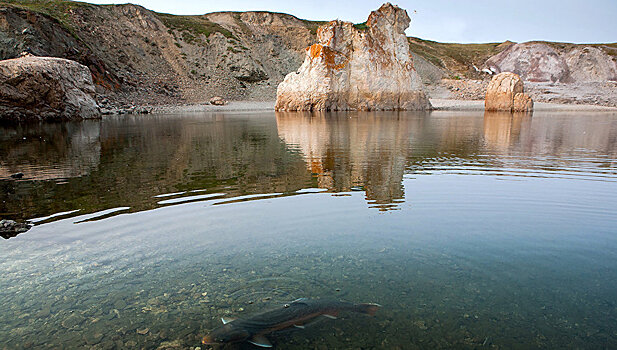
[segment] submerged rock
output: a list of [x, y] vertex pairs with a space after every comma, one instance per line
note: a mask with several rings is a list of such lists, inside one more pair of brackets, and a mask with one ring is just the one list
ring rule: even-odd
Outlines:
[[65, 59], [48, 57], [37, 57], [29, 55], [23, 57], [0, 61], [0, 119], [17, 121], [32, 120], [72, 120], [94, 118], [100, 118], [99, 108], [94, 99], [95, 89], [90, 71], [87, 67], [73, 61]]
[[358, 28], [351, 23], [338, 20], [332, 21], [317, 30], [318, 43], [307, 48], [304, 62], [298, 71], [288, 74], [277, 90], [277, 100], [275, 109], [280, 111], [291, 110], [423, 110], [431, 108], [430, 103], [423, 89], [421, 80], [414, 67], [414, 62], [409, 50], [409, 45], [404, 30], [409, 27], [410, 19], [406, 11], [387, 2], [369, 15], [365, 29]]
[[527, 112], [533, 110], [533, 102], [530, 96], [524, 93], [524, 86], [522, 80], [517, 74], [509, 72], [504, 72], [494, 76], [488, 86], [485, 99], [485, 109], [488, 111], [498, 111]]

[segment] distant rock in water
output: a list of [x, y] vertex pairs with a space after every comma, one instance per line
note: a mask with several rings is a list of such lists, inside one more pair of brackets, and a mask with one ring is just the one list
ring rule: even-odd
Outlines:
[[307, 48], [304, 62], [297, 72], [289, 73], [278, 87], [275, 109], [280, 111], [307, 110], [424, 110], [432, 107], [423, 89], [421, 80], [414, 67], [414, 62], [409, 50], [409, 45], [404, 30], [409, 27], [410, 19], [406, 11], [388, 2], [371, 13], [364, 28], [358, 28], [351, 23], [338, 20], [332, 21], [318, 28], [317, 33], [318, 43]]
[[100, 118], [100, 111], [94, 99], [95, 90], [90, 70], [85, 66], [73, 61], [65, 59], [48, 57], [37, 57], [28, 55], [23, 57], [0, 61], [0, 120], [24, 121], [29, 120], [72, 120], [94, 118]]
[[490, 111], [528, 112], [533, 110], [533, 102], [530, 96], [524, 93], [524, 85], [519, 75], [509, 72], [504, 72], [494, 76], [488, 86], [485, 99], [485, 110]]

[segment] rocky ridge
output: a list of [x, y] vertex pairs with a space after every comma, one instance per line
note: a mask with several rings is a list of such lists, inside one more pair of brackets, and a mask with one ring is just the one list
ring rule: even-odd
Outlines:
[[560, 51], [551, 45], [538, 42], [528, 42], [530, 43], [513, 44], [504, 51], [488, 59], [485, 63], [486, 68], [494, 73], [513, 72], [519, 75], [525, 80], [535, 82], [585, 83], [592, 82], [617, 81], [617, 61], [608, 53], [617, 54], [617, 50], [606, 52], [599, 48], [591, 46], [575, 47], [568, 49], [564, 48]]

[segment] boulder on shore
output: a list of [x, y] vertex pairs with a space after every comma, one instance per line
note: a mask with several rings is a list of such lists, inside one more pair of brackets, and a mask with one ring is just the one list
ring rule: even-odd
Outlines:
[[13, 221], [13, 220], [4, 219], [0, 221], [0, 237], [7, 239], [14, 237], [29, 230], [33, 226], [27, 223]]
[[424, 110], [432, 107], [423, 89], [422, 82], [414, 67], [414, 62], [409, 50], [409, 44], [404, 31], [409, 27], [410, 19], [406, 11], [388, 2], [371, 13], [364, 27], [338, 20], [332, 21], [318, 28], [317, 33], [318, 43], [306, 48], [305, 61], [297, 72], [289, 73], [278, 87], [275, 109], [281, 111], [310, 110]]
[[210, 104], [219, 106], [226, 105], [227, 103], [227, 101], [223, 98], [219, 96], [213, 96], [209, 101]]
[[60, 58], [25, 56], [18, 58], [0, 61], [0, 120], [22, 121], [33, 120], [73, 120], [95, 118], [100, 118], [100, 110], [94, 99], [95, 91], [90, 70], [85, 66], [74, 61]]
[[488, 86], [485, 98], [485, 110], [490, 111], [528, 112], [533, 110], [533, 102], [530, 96], [524, 93], [524, 86], [522, 80], [517, 74], [509, 72], [504, 72], [494, 76]]

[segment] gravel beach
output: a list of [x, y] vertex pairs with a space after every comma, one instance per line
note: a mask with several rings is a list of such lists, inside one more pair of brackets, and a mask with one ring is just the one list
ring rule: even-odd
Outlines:
[[[260, 111], [274, 111], [275, 101], [231, 101], [227, 104], [222, 106], [199, 104], [175, 105], [158, 106], [152, 108], [152, 113], [163, 114], [192, 113], [195, 112], [237, 112]], [[431, 104], [435, 110], [464, 111], [484, 111], [484, 100], [466, 100], [444, 99], [431, 99]], [[549, 103], [537, 102], [534, 105], [534, 111], [594, 111], [617, 112], [617, 107], [611, 107], [594, 105]]]

